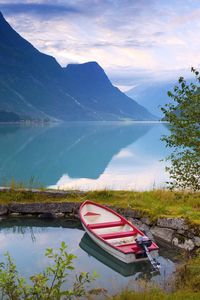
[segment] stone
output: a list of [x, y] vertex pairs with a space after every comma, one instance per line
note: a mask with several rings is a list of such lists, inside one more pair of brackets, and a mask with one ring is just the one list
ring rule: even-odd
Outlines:
[[182, 230], [177, 230], [177, 233], [183, 235], [185, 234], [185, 230], [180, 229]]
[[195, 236], [193, 240], [194, 240], [194, 243], [196, 247], [200, 247], [200, 237], [196, 236]]
[[145, 223], [147, 225], [151, 225], [152, 222], [151, 221], [149, 217], [142, 217], [141, 219], [142, 223]]
[[177, 237], [177, 236], [173, 238], [172, 243], [174, 245], [179, 248], [183, 249], [187, 251], [192, 251], [195, 247], [195, 246], [194, 242], [190, 239], [185, 238], [181, 236], [182, 237]]
[[164, 241], [171, 243], [174, 233], [174, 230], [167, 228], [162, 228], [155, 226], [150, 229], [151, 233], [156, 237], [162, 239]]
[[118, 210], [117, 208], [117, 211], [118, 213], [123, 215], [127, 218], [131, 217], [132, 218], [140, 219], [142, 216], [142, 215], [141, 211], [135, 209], [131, 209], [127, 208], [128, 209]]
[[79, 203], [74, 203], [73, 213], [75, 214], [79, 214], [79, 209], [81, 204]]
[[76, 213], [72, 216], [76, 219], [79, 219], [79, 214]]
[[191, 239], [195, 236], [194, 235], [191, 231], [187, 230], [177, 230], [176, 232], [179, 234]]
[[142, 221], [134, 218], [127, 218], [127, 220], [133, 224], [135, 226], [139, 228], [141, 227], [139, 226], [145, 225], [141, 222]]
[[14, 217], [19, 216], [20, 216], [20, 213], [19, 213], [15, 212], [17, 213], [10, 213], [10, 216]]
[[56, 216], [52, 213], [41, 213], [43, 214], [39, 214], [38, 217], [38, 218], [43, 219], [54, 219], [55, 217]]
[[56, 213], [53, 215], [57, 218], [63, 218], [65, 215], [65, 213], [59, 212], [60, 213]]
[[39, 213], [65, 213], [67, 212], [72, 213], [76, 208], [76, 210], [80, 207], [80, 203], [66, 202], [57, 202], [53, 203], [35, 203], [25, 204], [21, 204], [15, 203], [17, 204], [11, 204], [9, 208], [10, 212], [13, 213], [17, 212], [22, 213], [38, 214]]
[[8, 213], [8, 206], [4, 205], [0, 205], [0, 216], [7, 215]]
[[161, 227], [168, 228], [176, 230], [188, 230], [189, 227], [188, 226], [186, 223], [186, 221], [182, 218], [158, 218], [157, 223], [158, 226]]
[[140, 230], [146, 234], [144, 235], [147, 235], [150, 239], [154, 240], [154, 238], [150, 230], [150, 227], [142, 222], [142, 221], [137, 219], [131, 218], [127, 218], [128, 221], [135, 226]]

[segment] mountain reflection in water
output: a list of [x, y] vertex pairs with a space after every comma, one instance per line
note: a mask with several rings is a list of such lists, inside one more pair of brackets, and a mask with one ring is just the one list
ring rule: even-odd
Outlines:
[[[114, 175], [113, 170], [106, 172], [110, 164], [119, 174], [121, 169], [120, 161], [130, 159], [129, 172], [136, 174], [140, 177], [140, 172], [135, 169], [139, 162], [142, 163], [148, 155], [153, 163], [163, 157], [159, 151], [164, 152], [159, 140], [161, 133], [167, 130], [162, 124], [146, 123], [127, 123], [123, 122], [115, 123], [110, 122], [100, 123], [91, 122], [75, 123], [72, 122], [53, 126], [45, 126], [41, 127], [37, 126], [0, 125], [0, 175], [1, 185], [9, 183], [13, 177], [16, 182], [22, 182], [27, 186], [31, 178], [35, 178], [35, 184], [44, 186], [55, 185], [53, 187], [64, 186], [70, 182], [70, 188], [73, 188], [71, 181], [78, 181], [78, 185], [82, 184], [80, 180], [88, 179], [91, 181], [90, 188], [95, 184], [102, 175], [108, 176], [104, 181], [108, 180], [109, 185], [110, 176]], [[133, 155], [128, 148], [138, 144], [141, 149], [137, 149], [136, 155], [141, 154], [140, 158], [136, 157], [133, 161]], [[119, 160], [112, 165], [113, 158]], [[115, 178], [113, 178], [113, 187], [115, 190]], [[152, 140], [149, 141], [148, 134]], [[150, 145], [151, 141], [153, 145]]]
[[136, 289], [140, 288], [140, 284], [139, 279], [144, 279], [148, 282], [155, 283], [162, 287], [166, 288], [166, 281], [173, 276], [176, 265], [174, 262], [175, 251], [171, 249], [172, 253], [168, 250], [164, 252], [165, 248], [160, 247], [159, 256], [159, 261], [161, 265], [161, 270], [160, 274], [151, 273], [151, 268], [148, 262], [132, 264], [124, 267], [124, 263], [119, 263], [112, 257], [100, 249], [95, 243], [88, 239], [83, 230], [79, 221], [70, 221], [65, 218], [51, 219], [44, 219], [28, 217], [12, 217], [1, 220], [0, 237], [1, 246], [0, 251], [0, 263], [3, 259], [3, 253], [8, 251], [16, 264], [21, 275], [27, 278], [31, 275], [41, 272], [49, 265], [49, 260], [44, 257], [45, 249], [49, 248], [57, 249], [63, 240], [67, 245], [67, 252], [72, 253], [78, 257], [73, 262], [76, 271], [68, 279], [66, 284], [70, 285], [73, 281], [75, 274], [84, 271], [91, 274], [95, 271], [99, 274], [99, 278], [92, 284], [91, 288], [99, 287], [104, 288], [111, 294], [128, 286], [132, 289]]

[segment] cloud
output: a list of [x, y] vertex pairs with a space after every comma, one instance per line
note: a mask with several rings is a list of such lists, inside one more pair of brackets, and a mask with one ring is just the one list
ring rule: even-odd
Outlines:
[[69, 63], [77, 62], [96, 61], [102, 66], [111, 78], [112, 82], [119, 86], [129, 86], [151, 80], [174, 80], [181, 75], [187, 74], [191, 66], [197, 67], [200, 61], [199, 42], [198, 38], [200, 27], [200, 2], [196, 0], [191, 1], [171, 0], [167, 1], [145, 0], [56, 0], [26, 0], [21, 2], [13, 0], [0, 1], [0, 8], [10, 23], [20, 34], [31, 42], [41, 51], [54, 56], [64, 66]]
[[0, 6], [1, 10], [7, 14], [27, 14], [39, 16], [45, 17], [43, 16], [54, 16], [70, 14], [75, 14], [80, 13], [79, 9], [72, 6], [66, 5], [51, 4], [39, 3], [30, 3], [26, 2], [28, 3], [0, 3]]

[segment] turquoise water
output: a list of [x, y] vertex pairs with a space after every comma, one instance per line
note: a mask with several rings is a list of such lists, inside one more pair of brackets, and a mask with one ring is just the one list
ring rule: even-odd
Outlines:
[[0, 186], [9, 185], [12, 179], [27, 186], [44, 187], [50, 186], [55, 188], [78, 189], [105, 189], [103, 188], [138, 190], [151, 189], [157, 187], [162, 187], [165, 183], [167, 176], [164, 169], [165, 163], [159, 161], [167, 156], [167, 151], [163, 142], [159, 141], [161, 136], [168, 133], [167, 124], [149, 123], [123, 123], [118, 122], [90, 123], [85, 122], [83, 123], [70, 123], [42, 126], [0, 125]]
[[142, 287], [140, 279], [144, 279], [150, 282], [158, 285], [166, 289], [168, 288], [167, 282], [173, 275], [177, 263], [175, 259], [177, 255], [173, 249], [167, 248], [160, 246], [159, 257], [158, 259], [161, 265], [160, 274], [152, 272], [149, 262], [144, 262], [127, 265], [118, 261], [110, 256], [98, 247], [84, 232], [79, 222], [70, 222], [64, 219], [47, 221], [39, 219], [25, 218], [19, 218], [10, 217], [9, 219], [1, 220], [0, 235], [0, 261], [3, 261], [3, 252], [8, 251], [14, 260], [20, 273], [27, 278], [37, 272], [41, 272], [48, 264], [48, 260], [44, 256], [44, 252], [47, 247], [59, 248], [61, 242], [65, 241], [68, 246], [68, 252], [74, 253], [77, 257], [74, 261], [75, 272], [73, 272], [66, 284], [70, 286], [76, 273], [83, 271], [92, 272], [96, 271], [100, 277], [89, 288], [101, 287], [105, 289], [110, 293], [115, 293], [123, 288], [128, 287], [137, 290]]

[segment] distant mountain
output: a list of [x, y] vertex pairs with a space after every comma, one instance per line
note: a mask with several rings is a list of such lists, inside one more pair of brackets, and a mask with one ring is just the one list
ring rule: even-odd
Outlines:
[[75, 96], [76, 99], [79, 99], [81, 105], [88, 108], [95, 113], [95, 117], [100, 120], [102, 119], [115, 120], [119, 119], [150, 120], [155, 120], [156, 118], [134, 100], [129, 98], [116, 87], [114, 87], [110, 81], [102, 68], [95, 62], [89, 62], [82, 64], [72, 64], [68, 65], [65, 69], [67, 88], [70, 94]]
[[70, 121], [71, 120], [78, 121], [89, 120], [123, 120], [127, 119], [136, 120], [152, 120], [156, 118], [143, 107], [112, 85], [102, 68], [96, 62], [92, 62], [84, 64], [70, 65], [63, 69], [53, 57], [44, 54], [40, 52], [13, 30], [0, 12], [0, 111], [13, 112], [20, 116], [21, 119], [46, 119]]
[[162, 113], [160, 108], [164, 106], [166, 103], [170, 102], [170, 99], [167, 94], [168, 91], [173, 89], [173, 88], [176, 83], [177, 82], [160, 82], [158, 83], [142, 84], [132, 89], [125, 93], [129, 96], [129, 97], [134, 98], [138, 103], [142, 105], [147, 109], [153, 114], [157, 116], [162, 117]]

